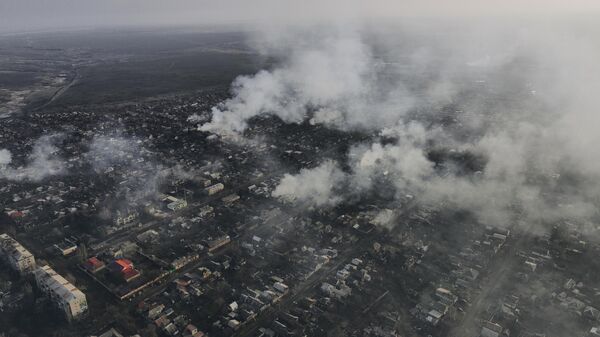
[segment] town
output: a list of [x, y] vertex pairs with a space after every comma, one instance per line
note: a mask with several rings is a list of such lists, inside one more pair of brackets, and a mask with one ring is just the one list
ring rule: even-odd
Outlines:
[[[110, 57], [88, 56], [88, 48], [48, 48], [41, 38], [43, 49], [30, 40], [19, 58], [3, 58], [2, 65], [12, 69], [39, 67], [42, 80], [29, 85], [16, 84], [3, 90], [11, 93], [0, 107], [0, 273], [0, 337], [53, 336], [115, 337], [292, 336], [412, 336], [501, 337], [600, 336], [600, 305], [597, 228], [575, 217], [547, 218], [533, 222], [520, 205], [511, 205], [509, 222], [487, 221], [473, 210], [412, 192], [417, 189], [407, 183], [404, 189], [390, 187], [393, 173], [386, 170], [372, 179], [375, 189], [359, 193], [340, 178], [326, 182], [340, 197], [317, 205], [281, 191], [281, 183], [336, 162], [346, 177], [354, 175], [355, 149], [371, 142], [376, 150], [403, 143], [394, 136], [367, 129], [342, 129], [308, 119], [291, 123], [273, 114], [251, 115], [242, 134], [210, 132], [202, 128], [215, 119], [215, 109], [232, 95], [229, 76], [187, 92], [159, 93], [149, 82], [160, 81], [164, 73], [139, 78], [135, 84], [145, 96], [138, 99], [115, 80], [114, 87], [85, 77], [105, 71], [118, 78], [130, 55], [118, 51]], [[462, 175], [482, 177], [483, 158], [465, 148], [434, 144], [427, 153], [436, 176], [447, 177], [458, 166]], [[248, 51], [234, 34], [203, 33], [193, 37], [203, 41], [200, 54], [211, 67], [229, 67], [218, 62], [244, 63], [250, 73], [259, 61], [240, 60]], [[458, 119], [464, 111], [458, 102], [435, 106], [435, 115], [419, 114], [413, 120], [444, 129], [461, 129]], [[127, 51], [157, 58], [137, 66], [151, 74], [155, 67], [176, 72], [194, 71], [182, 59], [195, 48], [165, 58], [161, 47], [154, 51]], [[471, 81], [478, 86], [468, 94], [475, 96], [491, 92], [493, 84]], [[559, 174], [543, 172], [543, 183], [558, 185]], [[23, 43], [24, 39], [4, 37], [5, 46]], [[552, 207], [570, 203], [557, 195]], [[307, 189], [318, 198], [321, 189]], [[385, 158], [372, 161], [383, 168]], [[37, 100], [23, 98], [35, 94]]]

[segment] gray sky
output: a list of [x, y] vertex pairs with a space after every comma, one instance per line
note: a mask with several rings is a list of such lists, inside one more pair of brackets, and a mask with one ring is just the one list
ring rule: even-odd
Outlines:
[[533, 16], [538, 17], [566, 13], [600, 13], [600, 1], [594, 0], [421, 0], [227, 0], [0, 0], [0, 31], [7, 32], [74, 27], [138, 25], [166, 25], [216, 23], [257, 22], [283, 22], [313, 20], [340, 20], [388, 17], [393, 18], [427, 16], [443, 16], [447, 17], [466, 16]]

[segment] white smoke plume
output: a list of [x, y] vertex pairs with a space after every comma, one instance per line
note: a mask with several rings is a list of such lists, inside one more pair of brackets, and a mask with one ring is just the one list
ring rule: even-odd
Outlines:
[[66, 171], [65, 165], [64, 161], [56, 156], [58, 149], [55, 144], [60, 135], [41, 136], [33, 145], [31, 153], [27, 157], [25, 166], [15, 167], [9, 165], [12, 161], [12, 155], [10, 151], [6, 150], [0, 150], [0, 179], [6, 179], [16, 181], [31, 181], [35, 182], [43, 180], [47, 177], [62, 174]]
[[379, 210], [374, 216], [372, 221], [371, 222], [376, 225], [379, 226], [390, 229], [390, 228], [394, 227], [394, 222], [396, 219], [396, 215], [393, 210], [387, 209], [382, 209], [384, 210]]
[[9, 150], [5, 149], [0, 149], [0, 166], [4, 166], [10, 164], [12, 161], [12, 154]]
[[329, 206], [334, 206], [343, 200], [336, 192], [345, 179], [345, 176], [334, 161], [325, 161], [320, 165], [312, 169], [302, 169], [297, 175], [286, 174], [272, 193], [272, 195], [286, 201], [298, 203], [308, 207]]
[[[519, 28], [496, 30], [493, 25], [468, 27], [445, 32], [443, 27], [409, 27], [403, 30], [357, 31], [329, 30], [319, 27], [317, 33], [286, 36], [267, 37], [261, 48], [283, 59], [277, 67], [237, 79], [233, 86], [233, 97], [214, 108], [212, 121], [203, 125], [202, 130], [220, 133], [242, 133], [253, 116], [264, 114], [275, 115], [288, 123], [310, 122], [335, 128], [379, 132], [382, 137], [396, 139], [391, 143], [377, 141], [352, 147], [349, 154], [349, 172], [344, 173], [331, 161], [311, 170], [303, 170], [296, 176], [286, 175], [272, 195], [314, 206], [332, 206], [366, 192], [377, 192], [377, 182], [384, 180], [396, 189], [398, 195], [413, 194], [423, 202], [471, 210], [483, 222], [496, 225], [510, 225], [517, 214], [531, 222], [541, 222], [569, 218], [588, 219], [598, 215], [595, 205], [600, 198], [600, 152], [596, 144], [600, 143], [600, 134], [595, 129], [600, 123], [596, 93], [600, 86], [600, 79], [589, 74], [600, 73], [600, 67], [595, 60], [600, 56], [597, 44], [591, 43], [600, 26], [585, 27], [584, 34], [576, 25], [556, 24], [551, 27], [532, 23]], [[347, 194], [332, 192], [331, 184], [313, 185], [311, 181], [328, 181], [347, 186], [344, 190]], [[476, 157], [482, 167], [465, 169], [465, 158]], [[441, 162], [436, 162], [431, 155], [436, 150], [444, 154]], [[285, 41], [297, 41], [295, 46]]]
[[140, 160], [144, 151], [140, 145], [141, 140], [135, 139], [129, 139], [119, 135], [107, 136], [109, 135], [98, 135], [93, 138], [85, 155], [85, 159], [92, 164], [93, 168], [97, 171], [104, 171], [114, 166], [121, 165], [129, 167], [133, 165], [140, 166], [144, 162]]
[[[263, 114], [272, 114], [289, 123], [300, 123], [308, 118], [312, 124], [323, 124], [341, 128], [380, 127], [392, 123], [411, 106], [409, 97], [402, 86], [390, 87], [383, 86], [379, 78], [383, 63], [373, 57], [370, 49], [355, 32], [338, 29], [325, 36], [315, 36], [306, 32], [293, 31], [289, 41], [300, 41], [294, 45], [276, 46], [283, 41], [278, 38], [266, 39], [261, 47], [267, 51], [284, 55], [282, 65], [271, 71], [263, 70], [252, 76], [242, 76], [236, 79], [232, 86], [233, 97], [212, 108], [212, 121], [201, 126], [199, 130], [220, 133], [244, 132], [250, 118]], [[371, 110], [379, 111], [366, 118], [365, 113]], [[369, 120], [369, 125], [365, 125], [365, 120]]]

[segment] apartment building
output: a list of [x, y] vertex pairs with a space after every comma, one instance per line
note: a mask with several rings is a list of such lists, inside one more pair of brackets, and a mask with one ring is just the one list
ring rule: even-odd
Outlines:
[[30, 273], [35, 269], [36, 265], [34, 256], [17, 241], [7, 234], [0, 234], [0, 258], [1, 258], [10, 265], [10, 267], [22, 274]]
[[88, 307], [85, 295], [77, 288], [63, 277], [57, 273], [50, 267], [46, 265], [35, 270], [34, 274], [38, 287], [48, 295], [55, 305], [63, 311], [68, 321], [78, 318], [87, 311]]

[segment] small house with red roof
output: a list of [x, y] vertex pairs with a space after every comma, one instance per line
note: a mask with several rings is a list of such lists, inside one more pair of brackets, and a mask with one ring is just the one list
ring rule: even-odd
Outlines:
[[128, 282], [140, 276], [140, 272], [134, 268], [133, 264], [130, 260], [126, 259], [118, 259], [109, 264], [109, 269], [113, 274], [118, 275], [124, 280]]
[[103, 270], [106, 266], [104, 262], [100, 260], [96, 257], [90, 257], [83, 265], [83, 266], [88, 272], [92, 273], [96, 273], [101, 270]]

